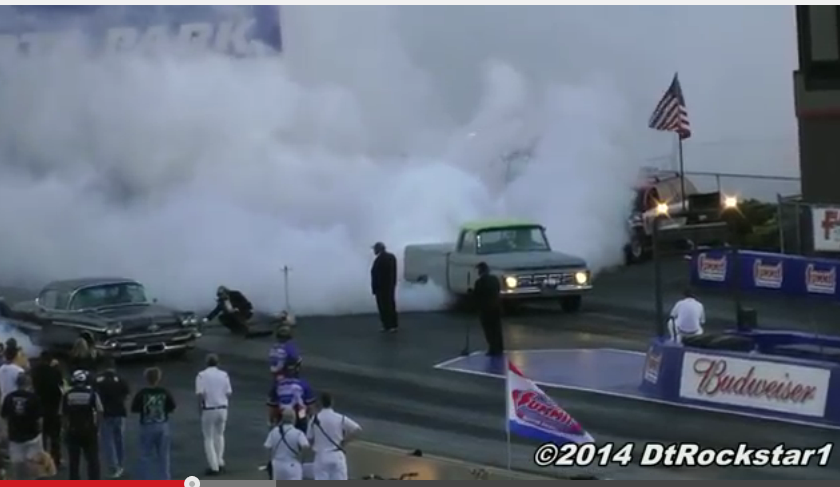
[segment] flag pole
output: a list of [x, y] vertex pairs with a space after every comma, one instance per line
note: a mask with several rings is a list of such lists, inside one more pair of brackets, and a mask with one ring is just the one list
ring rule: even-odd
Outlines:
[[505, 405], [506, 409], [505, 412], [506, 436], [507, 458], [507, 470], [512, 471], [512, 450], [510, 418], [511, 399], [510, 380], [509, 376], [510, 372], [509, 358], [505, 358], [505, 368], [506, 396]]
[[686, 210], [686, 201], [685, 178], [684, 162], [683, 151], [683, 139], [682, 134], [678, 132], [677, 134], [678, 142], [678, 150], [679, 170], [682, 207], [683, 212], [687, 211]]

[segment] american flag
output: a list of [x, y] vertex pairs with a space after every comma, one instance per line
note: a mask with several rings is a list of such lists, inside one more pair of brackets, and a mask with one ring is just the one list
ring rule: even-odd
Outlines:
[[677, 133], [680, 139], [686, 139], [691, 136], [691, 132], [685, 100], [677, 74], [675, 74], [671, 84], [657, 105], [650, 118], [649, 125], [650, 128], [661, 131], [671, 131]]

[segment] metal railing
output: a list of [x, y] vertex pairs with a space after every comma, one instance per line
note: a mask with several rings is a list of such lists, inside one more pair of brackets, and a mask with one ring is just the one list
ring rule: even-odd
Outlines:
[[736, 195], [742, 198], [752, 198], [769, 202], [775, 202], [779, 194], [785, 195], [800, 194], [800, 177], [750, 174], [695, 171], [686, 171], [686, 174], [700, 191], [716, 191], [726, 194]]

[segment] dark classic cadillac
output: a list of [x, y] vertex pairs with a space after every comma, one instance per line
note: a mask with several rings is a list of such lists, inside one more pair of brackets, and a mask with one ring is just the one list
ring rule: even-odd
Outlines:
[[32, 338], [33, 342], [40, 347], [57, 352], [68, 351], [79, 337], [83, 337], [92, 342], [97, 350], [115, 358], [138, 355], [171, 354], [182, 353], [194, 347], [195, 341], [201, 336], [200, 323], [193, 313], [174, 310], [149, 301], [143, 285], [134, 280], [122, 278], [87, 278], [71, 280], [55, 281], [44, 287], [34, 301], [20, 303], [12, 308], [7, 320]]

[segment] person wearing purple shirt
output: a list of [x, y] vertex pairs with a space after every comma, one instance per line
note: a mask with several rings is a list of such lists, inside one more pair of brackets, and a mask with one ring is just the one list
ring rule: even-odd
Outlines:
[[284, 369], [288, 366], [295, 368], [300, 368], [301, 360], [297, 347], [293, 339], [291, 327], [285, 324], [277, 328], [276, 337], [277, 340], [271, 348], [269, 352], [269, 359], [270, 371], [275, 378], [282, 377]]
[[287, 361], [282, 371], [282, 375], [278, 376], [269, 392], [267, 404], [270, 410], [270, 417], [273, 424], [279, 419], [282, 409], [291, 409], [295, 411], [297, 420], [296, 427], [305, 432], [307, 422], [308, 410], [316, 401], [315, 394], [307, 381], [298, 377], [296, 370], [296, 363]]

